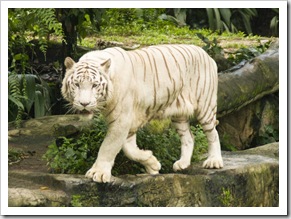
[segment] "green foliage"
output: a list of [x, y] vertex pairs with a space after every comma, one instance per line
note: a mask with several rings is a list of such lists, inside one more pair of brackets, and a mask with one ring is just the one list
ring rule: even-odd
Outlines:
[[[95, 160], [99, 149], [106, 134], [107, 127], [104, 120], [101, 116], [95, 118], [94, 125], [91, 129], [84, 129], [78, 137], [72, 138], [61, 137], [56, 143], [51, 144], [43, 157], [46, 161], [52, 172], [57, 173], [81, 173], [83, 174], [91, 167]], [[178, 134], [173, 129], [169, 127], [169, 121], [162, 122], [162, 125], [155, 121], [138, 131], [137, 136], [137, 143], [141, 149], [148, 150], [152, 150], [154, 154], [161, 163], [162, 165], [161, 173], [168, 173], [173, 172], [172, 167], [173, 163], [180, 158], [180, 142]], [[112, 175], [131, 174], [144, 173], [145, 171], [142, 165], [128, 159], [123, 153], [119, 153], [115, 161], [115, 165], [112, 171]], [[196, 137], [195, 142], [195, 147], [192, 161], [200, 161], [201, 155], [207, 152], [207, 140], [200, 126], [191, 126], [191, 130]]]
[[217, 38], [214, 37], [213, 41], [209, 39], [200, 33], [195, 34], [206, 44], [202, 47], [217, 63], [219, 67], [219, 61], [223, 60], [224, 63], [230, 63], [230, 66], [227, 67], [233, 66], [238, 64], [242, 62], [242, 61], [246, 61], [251, 59], [263, 53], [268, 49], [271, 42], [272, 41], [269, 41], [265, 43], [262, 43], [259, 39], [258, 41], [259, 45], [255, 47], [246, 47], [248, 48], [243, 47], [238, 49], [234, 52], [230, 53], [227, 58], [227, 60], [224, 56], [224, 51], [222, 47], [218, 44]]
[[222, 192], [220, 197], [219, 198], [222, 203], [223, 206], [225, 207], [229, 207], [234, 206], [234, 201], [235, 201], [233, 196], [229, 188], [222, 188]]
[[202, 47], [211, 57], [215, 57], [217, 55], [223, 55], [224, 51], [223, 53], [223, 49], [222, 47], [218, 45], [217, 38], [214, 38], [212, 41], [208, 39], [208, 38], [204, 36], [200, 33], [195, 34], [203, 41], [206, 45]]
[[[24, 9], [17, 8], [13, 9], [8, 9], [8, 29], [9, 51], [10, 58], [11, 64], [10, 70], [22, 73], [26, 72], [24, 67], [28, 67], [28, 60], [29, 55], [26, 50], [27, 46], [32, 49], [34, 45], [30, 40], [32, 36], [38, 39], [40, 44], [40, 49], [43, 53], [45, 55], [47, 48], [47, 44], [49, 37], [49, 35], [52, 31], [56, 36], [63, 37], [63, 32], [61, 24], [57, 19], [55, 13], [55, 9], [51, 8], [46, 8]], [[21, 63], [21, 67], [19, 70], [19, 66], [19, 62]]]
[[11, 121], [16, 120], [16, 125], [19, 126], [22, 118], [22, 115], [24, 111], [24, 106], [22, 101], [25, 97], [22, 94], [20, 87], [19, 80], [17, 75], [12, 73], [9, 73], [8, 86], [8, 121]]
[[[233, 27], [235, 24], [235, 20], [237, 20], [238, 19], [240, 23], [243, 23], [244, 27], [244, 31], [245, 29], [246, 33], [251, 34], [252, 32], [251, 24], [251, 20], [252, 18], [257, 16], [257, 10], [254, 8], [237, 8], [239, 9], [234, 9], [232, 13], [232, 17], [234, 21], [234, 23]], [[232, 24], [231, 25], [232, 27]], [[239, 28], [239, 25], [238, 26]]]
[[262, 145], [267, 144], [271, 142], [278, 142], [279, 140], [279, 130], [275, 128], [271, 125], [267, 125], [264, 129], [264, 131], [259, 136], [257, 140], [256, 138], [256, 145]]
[[123, 35], [127, 36], [132, 35], [142, 35], [145, 31], [154, 30], [159, 30], [164, 28], [162, 27], [168, 26], [175, 25], [170, 22], [159, 19], [159, 15], [161, 15], [164, 11], [164, 9], [154, 9], [148, 8], [140, 9], [138, 8], [134, 9], [130, 8], [116, 9], [107, 9], [102, 17], [102, 21], [101, 30], [103, 34], [119, 35]]
[[73, 142], [73, 139], [62, 138], [58, 140], [63, 140], [63, 144], [59, 147], [56, 143], [49, 145], [48, 150], [44, 156], [43, 158], [46, 159], [50, 166], [51, 171], [54, 173], [83, 173], [88, 166], [90, 165], [86, 164], [90, 162], [92, 163], [92, 159], [88, 160], [87, 157], [88, 145], [86, 144], [82, 144], [82, 147], [79, 147], [81, 143], [80, 141], [84, 142], [88, 139], [82, 135], [81, 138], [78, 142]]
[[202, 127], [199, 125], [195, 125], [197, 126], [192, 126], [190, 127], [193, 134], [195, 138], [195, 144], [194, 151], [192, 157], [192, 161], [200, 161], [205, 158], [202, 155], [207, 153], [208, 149], [208, 143], [207, 138], [203, 131]]
[[10, 72], [8, 78], [8, 121], [16, 121], [17, 126], [19, 126], [21, 120], [25, 117], [29, 117], [31, 116], [35, 118], [50, 114], [50, 109], [51, 105], [50, 100], [50, 88], [47, 83], [40, 78], [35, 75], [29, 74], [17, 74]]
[[[38, 39], [40, 48], [45, 57], [49, 35], [52, 31], [55, 36], [63, 36], [62, 26], [57, 20], [55, 13], [55, 9], [50, 8], [24, 9], [8, 9], [8, 35], [9, 45], [8, 49], [9, 55], [9, 64], [8, 89], [9, 121], [16, 120], [17, 124], [26, 116], [26, 118], [30, 116], [37, 117], [43, 116], [49, 114], [50, 108], [50, 87], [41, 78], [31, 73], [30, 58], [34, 57], [34, 44], [30, 39], [33, 37]], [[32, 51], [32, 55], [31, 53], [27, 51]]]
[[257, 16], [257, 12], [256, 9], [252, 8], [240, 8], [236, 9], [222, 8], [208, 8], [206, 9], [208, 20], [208, 24], [210, 29], [214, 31], [218, 31], [222, 32], [224, 31], [233, 32], [237, 32], [240, 30], [245, 30], [248, 34], [252, 33], [251, 23], [251, 19], [256, 16]]
[[241, 48], [237, 50], [233, 53], [229, 54], [228, 59], [228, 60], [232, 62], [233, 65], [235, 65], [243, 61], [252, 59], [253, 58], [263, 53], [268, 49], [271, 42], [272, 41], [265, 42], [267, 43], [262, 44], [260, 40], [258, 40], [259, 44], [259, 45], [255, 47]]
[[29, 20], [28, 27], [34, 32], [33, 35], [37, 36], [39, 40], [40, 45], [40, 49], [43, 53], [45, 55], [46, 53], [49, 36], [50, 33], [53, 32], [55, 36], [63, 37], [63, 32], [61, 23], [57, 20], [55, 12], [55, 9], [51, 8], [37, 8], [33, 9], [29, 9], [28, 14], [32, 16], [30, 18], [34, 20]]
[[[80, 194], [76, 194], [72, 195], [71, 201], [70, 204], [71, 207], [88, 207], [99, 206], [99, 198], [98, 194], [96, 197], [96, 193], [98, 192], [93, 193], [91, 188], [90, 191], [82, 191], [82, 193]], [[90, 195], [92, 193], [95, 195]]]
[[48, 146], [48, 151], [44, 154], [43, 159], [45, 159], [50, 167], [51, 171], [55, 173], [84, 173], [91, 167], [95, 160], [100, 146], [104, 138], [106, 133], [107, 127], [104, 120], [100, 117], [96, 117], [92, 129], [85, 129], [78, 137], [74, 138], [59, 137], [56, 142]]
[[180, 151], [180, 147], [179, 149], [180, 142], [178, 134], [172, 129], [170, 128], [162, 132], [154, 133], [153, 133], [148, 130], [154, 129], [149, 127], [144, 128], [140, 130], [139, 131], [137, 135], [137, 144], [141, 149], [148, 150], [152, 150], [154, 155], [155, 155], [160, 162], [162, 166], [161, 173], [167, 173], [172, 172], [172, 166], [175, 161], [179, 159]]
[[279, 34], [279, 10], [280, 9], [276, 8], [271, 9], [277, 14], [271, 19], [270, 23], [270, 27], [271, 31], [274, 36], [278, 36]]
[[173, 16], [171, 15], [166, 14], [162, 14], [158, 17], [163, 20], [167, 20], [174, 23], [176, 25], [180, 27], [185, 26], [186, 24], [187, 9], [185, 8], [172, 8], [174, 9], [169, 9], [166, 11], [174, 13], [173, 14]]
[[70, 203], [72, 207], [83, 207], [82, 204], [82, 199], [85, 198], [81, 195], [72, 195], [72, 198]]

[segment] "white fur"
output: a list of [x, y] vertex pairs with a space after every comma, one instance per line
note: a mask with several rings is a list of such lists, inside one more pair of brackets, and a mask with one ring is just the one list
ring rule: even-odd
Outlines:
[[93, 88], [93, 83], [87, 79], [78, 84], [79, 88], [72, 94], [73, 82], [68, 80], [75, 80], [77, 67], [83, 63], [94, 63], [95, 68], [99, 70], [106, 77], [108, 85], [108, 94], [104, 108], [100, 108], [109, 125], [107, 134], [100, 148], [96, 161], [92, 167], [85, 175], [97, 182], [111, 182], [111, 170], [114, 164], [114, 159], [121, 149], [131, 159], [144, 165], [146, 170], [150, 174], [158, 174], [161, 166], [151, 151], [140, 150], [136, 143], [136, 131], [151, 119], [156, 118], [172, 117], [174, 125], [181, 138], [181, 157], [173, 166], [174, 171], [185, 169], [190, 165], [194, 144], [194, 139], [189, 128], [189, 117], [196, 116], [206, 132], [209, 145], [209, 155], [203, 166], [207, 168], [223, 168], [223, 163], [220, 148], [219, 138], [215, 128], [216, 120], [217, 84], [217, 68], [215, 62], [199, 47], [183, 45], [171, 45], [167, 46], [150, 47], [132, 52], [127, 52], [119, 48], [112, 48], [101, 51], [95, 51], [85, 54], [76, 64], [71, 59], [66, 59], [67, 70], [62, 89], [63, 96], [77, 109], [82, 110], [94, 111], [94, 108], [98, 108], [98, 99], [97, 88]]

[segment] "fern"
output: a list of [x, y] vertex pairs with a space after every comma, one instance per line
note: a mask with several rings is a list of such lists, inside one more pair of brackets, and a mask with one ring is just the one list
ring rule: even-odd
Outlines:
[[37, 32], [40, 44], [40, 49], [43, 53], [45, 56], [47, 49], [48, 45], [47, 45], [49, 38], [49, 34], [53, 31], [56, 36], [63, 37], [64, 35], [61, 23], [58, 21], [55, 13], [55, 9], [53, 8], [36, 8], [34, 9], [30, 9], [32, 14], [34, 14], [35, 20], [34, 29], [38, 31]]
[[24, 112], [24, 106], [22, 100], [25, 98], [22, 93], [20, 87], [20, 81], [17, 75], [18, 74], [12, 73], [10, 72], [8, 78], [9, 76], [8, 85], [8, 93], [9, 113], [9, 121], [15, 120], [17, 128], [18, 126], [19, 128], [22, 117], [22, 116]]

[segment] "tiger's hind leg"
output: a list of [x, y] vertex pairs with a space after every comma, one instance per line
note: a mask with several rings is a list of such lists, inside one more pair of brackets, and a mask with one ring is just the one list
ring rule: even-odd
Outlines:
[[127, 138], [126, 142], [122, 147], [123, 151], [128, 158], [134, 161], [141, 163], [145, 168], [148, 174], [158, 174], [160, 169], [161, 169], [161, 165], [154, 155], [153, 155], [152, 151], [148, 150], [143, 150], [139, 149], [136, 143], [136, 134], [133, 135]]
[[173, 125], [180, 137], [181, 145], [181, 155], [179, 160], [175, 162], [173, 166], [173, 170], [176, 171], [185, 169], [190, 166], [191, 162], [191, 159], [194, 147], [194, 137], [190, 130], [190, 126], [187, 118], [174, 118], [173, 117], [172, 122]]
[[221, 154], [221, 149], [218, 132], [217, 131], [215, 127], [217, 122], [215, 116], [213, 116], [211, 120], [209, 122], [205, 122], [201, 124], [203, 128], [203, 130], [207, 137], [208, 143], [208, 158], [204, 161], [203, 166], [205, 168], [222, 168], [223, 166], [223, 162]]

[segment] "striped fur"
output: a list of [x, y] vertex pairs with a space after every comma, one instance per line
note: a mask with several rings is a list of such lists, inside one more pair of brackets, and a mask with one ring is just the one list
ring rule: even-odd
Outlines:
[[160, 164], [150, 151], [140, 150], [136, 144], [136, 130], [154, 118], [166, 118], [171, 117], [173, 124], [181, 138], [181, 158], [173, 166], [174, 171], [185, 169], [190, 165], [194, 142], [194, 138], [189, 128], [189, 118], [194, 117], [200, 122], [208, 139], [209, 147], [209, 155], [203, 166], [207, 168], [222, 168], [223, 164], [220, 149], [219, 138], [216, 129], [217, 91], [217, 65], [202, 48], [191, 45], [161, 45], [128, 52], [118, 47], [86, 53], [76, 64], [70, 57], [65, 60], [67, 71], [63, 82], [62, 95], [78, 110], [94, 111], [99, 110], [104, 114], [109, 126], [108, 133], [101, 146], [96, 162], [88, 172], [86, 176], [98, 182], [110, 182], [112, 168], [116, 154], [122, 149], [129, 158], [142, 163], [149, 174], [157, 174], [161, 168]]

